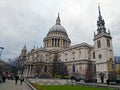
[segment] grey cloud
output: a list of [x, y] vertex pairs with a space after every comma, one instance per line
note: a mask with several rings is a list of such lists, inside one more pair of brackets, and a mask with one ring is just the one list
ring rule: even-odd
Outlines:
[[[26, 44], [29, 51], [34, 45], [39, 47], [43, 45], [43, 40], [47, 33], [50, 28], [51, 27], [55, 24], [56, 16], [57, 18], [57, 13], [60, 12], [61, 22], [62, 24], [66, 29], [70, 38], [72, 41], [72, 45], [78, 44], [79, 43], [86, 42], [92, 45], [93, 45], [93, 35], [95, 30], [96, 32], [96, 23], [98, 15], [97, 3], [99, 3], [95, 0], [91, 1], [92, 0], [48, 0], [47, 2], [44, 0], [0, 0], [0, 46], [4, 46], [5, 48], [2, 58], [7, 59], [15, 57], [19, 55], [22, 47]], [[120, 36], [119, 32], [120, 33], [119, 29], [120, 29], [119, 25], [120, 21], [119, 19], [120, 11], [119, 13], [120, 5], [119, 7], [120, 1], [118, 0], [113, 1], [105, 0], [100, 0], [101, 6], [102, 15], [105, 20], [106, 24], [106, 28], [110, 28], [113, 38], [113, 45], [114, 47], [115, 55], [119, 54], [118, 48], [120, 47], [116, 44], [120, 44], [118, 39]]]

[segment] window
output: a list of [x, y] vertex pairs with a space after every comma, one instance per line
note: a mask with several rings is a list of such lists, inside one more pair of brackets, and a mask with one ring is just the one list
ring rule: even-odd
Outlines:
[[33, 65], [31, 65], [31, 72], [33, 69]]
[[95, 52], [93, 52], [93, 59], [95, 59]]
[[47, 72], [47, 66], [45, 64], [44, 72]]
[[75, 72], [75, 65], [73, 65], [73, 72]]
[[110, 47], [110, 41], [111, 40], [107, 39], [107, 47]]
[[64, 60], [67, 61], [67, 59]]
[[99, 39], [97, 42], [98, 49], [99, 48], [101, 48], [101, 43]]

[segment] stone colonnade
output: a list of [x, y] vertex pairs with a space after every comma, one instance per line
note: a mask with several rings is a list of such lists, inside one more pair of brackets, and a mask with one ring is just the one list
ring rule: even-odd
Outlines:
[[67, 40], [59, 39], [55, 39], [57, 38], [53, 39], [49, 39], [45, 41], [45, 47], [68, 47], [69, 46], [69, 42]]

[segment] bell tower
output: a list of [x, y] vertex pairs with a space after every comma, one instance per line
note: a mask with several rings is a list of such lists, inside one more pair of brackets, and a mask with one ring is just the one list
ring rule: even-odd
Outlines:
[[111, 34], [109, 30], [107, 31], [106, 32], [105, 22], [103, 18], [102, 17], [100, 9], [100, 6], [98, 6], [99, 16], [98, 14], [97, 27], [97, 33], [94, 33], [94, 40], [95, 56], [96, 56], [95, 61], [96, 59], [95, 63], [96, 63], [97, 82], [103, 83], [107, 82], [106, 81], [109, 77], [109, 69], [108, 64], [109, 60], [110, 60], [114, 61], [113, 48], [112, 43], [112, 39]]

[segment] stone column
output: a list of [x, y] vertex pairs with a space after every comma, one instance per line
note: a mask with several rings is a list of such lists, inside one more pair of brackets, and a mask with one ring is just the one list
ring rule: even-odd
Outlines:
[[52, 39], [50, 39], [50, 46], [52, 46]]
[[62, 47], [62, 40], [60, 38], [60, 47]]
[[52, 47], [53, 45], [53, 38], [52, 40]]
[[67, 40], [66, 42], [66, 48], [67, 46]]
[[67, 46], [66, 39], [65, 41], [65, 48]]
[[56, 39], [56, 46], [58, 46], [58, 39]]
[[64, 39], [64, 48], [66, 45], [66, 41]]
[[68, 41], [67, 43], [67, 48], [68, 46]]
[[81, 52], [79, 48], [78, 52], [79, 50], [79, 59], [80, 61]]
[[65, 40], [63, 40], [63, 48], [65, 45]]
[[48, 47], [50, 43], [50, 39], [48, 39]]
[[56, 45], [56, 38], [55, 40], [55, 47]]
[[49, 40], [46, 41], [46, 46], [48, 46], [48, 44]]
[[60, 40], [58, 39], [58, 48], [60, 45], [59, 46], [60, 42], [59, 44]]
[[28, 78], [29, 72], [29, 66], [27, 64], [26, 71], [26, 75]]
[[29, 76], [31, 76], [31, 64], [30, 66], [29, 69], [30, 67], [29, 72]]
[[48, 47], [49, 46], [51, 46], [51, 39], [49, 39]]
[[63, 48], [63, 40], [61, 40], [61, 45]]
[[46, 48], [47, 46], [47, 40], [46, 42]]
[[44, 46], [46, 47], [46, 42], [45, 40]]
[[61, 39], [59, 39], [59, 45], [61, 48]]
[[29, 76], [29, 64], [28, 67], [27, 65], [28, 69], [27, 76]]
[[47, 48], [49, 45], [49, 38], [47, 41]]
[[53, 39], [53, 43], [54, 41], [53, 46], [55, 46], [55, 39]]

